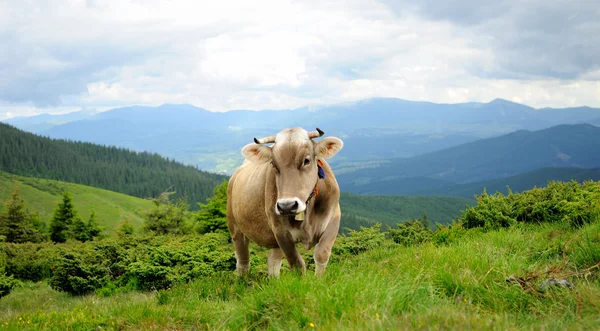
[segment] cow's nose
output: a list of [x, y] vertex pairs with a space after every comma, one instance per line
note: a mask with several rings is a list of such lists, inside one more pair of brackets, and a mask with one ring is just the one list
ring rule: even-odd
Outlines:
[[291, 199], [289, 200], [281, 200], [277, 202], [277, 209], [281, 215], [291, 214], [295, 214], [297, 212], [299, 204], [298, 203], [297, 199]]

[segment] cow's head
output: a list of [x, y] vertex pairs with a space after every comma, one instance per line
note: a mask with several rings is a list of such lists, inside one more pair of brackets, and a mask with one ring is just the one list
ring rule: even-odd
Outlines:
[[[277, 200], [275, 206], [275, 212], [279, 215], [287, 215], [298, 214], [306, 210], [306, 202], [316, 186], [318, 179], [317, 159], [333, 157], [343, 146], [343, 142], [339, 139], [334, 137], [328, 137], [318, 142], [312, 139], [322, 136], [324, 132], [320, 130], [308, 132], [300, 128], [283, 130], [275, 136], [266, 137], [261, 139], [255, 139], [255, 143], [247, 145], [242, 149], [242, 153], [247, 160], [260, 164], [269, 162], [275, 175], [277, 190]], [[275, 143], [271, 146], [262, 145], [268, 143]]]

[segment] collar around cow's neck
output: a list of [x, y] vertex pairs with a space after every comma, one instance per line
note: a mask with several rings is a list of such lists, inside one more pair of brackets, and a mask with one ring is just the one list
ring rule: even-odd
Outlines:
[[[317, 159], [318, 175], [318, 179], [324, 179], [325, 179], [326, 176], [323, 167], [323, 162], [319, 159]], [[309, 196], [306, 202], [307, 206], [311, 199], [319, 194], [318, 187], [318, 181], [317, 179], [317, 184], [316, 182], [315, 187]]]

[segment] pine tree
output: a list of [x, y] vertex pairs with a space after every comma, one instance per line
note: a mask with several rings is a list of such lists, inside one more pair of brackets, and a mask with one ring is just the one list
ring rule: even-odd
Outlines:
[[117, 233], [120, 235], [130, 235], [134, 234], [134, 228], [130, 221], [126, 217], [120, 224], [117, 229]]
[[5, 206], [5, 212], [0, 213], [0, 235], [5, 235], [5, 241], [15, 243], [34, 242], [38, 242], [43, 239], [43, 235], [39, 233], [33, 223], [35, 216], [26, 210], [25, 202], [20, 197], [18, 188], [15, 188]]
[[89, 233], [87, 225], [78, 217], [74, 220], [74, 222], [71, 228], [71, 232], [73, 236], [76, 240], [84, 242], [88, 241], [92, 239]]
[[178, 198], [175, 204], [170, 200], [170, 196], [174, 194], [174, 192], [165, 192], [157, 199], [153, 199], [154, 207], [153, 209], [143, 212], [146, 219], [144, 227], [145, 230], [159, 234], [184, 234], [189, 233], [190, 227], [188, 223], [189, 215], [188, 206], [184, 198]]
[[198, 203], [200, 210], [195, 216], [197, 224], [197, 231], [202, 234], [212, 232], [227, 232], [228, 230], [226, 217], [227, 203], [227, 192], [228, 182], [224, 181], [214, 189], [213, 196], [209, 198], [207, 203], [205, 204]]
[[87, 225], [87, 230], [90, 238], [95, 238], [100, 236], [101, 232], [101, 230], [97, 221], [97, 219], [96, 214], [94, 210], [92, 210]]
[[73, 225], [78, 218], [75, 210], [73, 204], [71, 196], [68, 192], [64, 192], [62, 200], [57, 206], [55, 210], [54, 215], [51, 221], [50, 230], [50, 236], [52, 241], [61, 243], [66, 241], [71, 234], [69, 232], [72, 224]]

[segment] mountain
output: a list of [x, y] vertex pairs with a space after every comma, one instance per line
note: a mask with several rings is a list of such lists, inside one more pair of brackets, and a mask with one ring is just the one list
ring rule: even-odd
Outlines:
[[82, 185], [50, 180], [18, 176], [0, 171], [0, 210], [4, 209], [4, 203], [13, 191], [18, 187], [20, 196], [26, 203], [30, 212], [36, 212], [42, 221], [49, 222], [57, 205], [62, 199], [62, 191], [69, 191], [72, 195], [74, 205], [82, 220], [87, 221], [92, 210], [96, 212], [98, 222], [107, 232], [111, 233], [118, 223], [126, 219], [130, 221], [135, 228], [141, 228], [143, 220], [138, 211], [152, 208], [152, 201], [106, 190]]
[[425, 189], [417, 192], [418, 195], [430, 195], [457, 196], [471, 198], [475, 195], [481, 194], [485, 189], [489, 195], [498, 192], [508, 194], [507, 186], [514, 193], [522, 192], [537, 187], [545, 187], [549, 181], [561, 181], [566, 182], [574, 180], [580, 183], [589, 180], [600, 181], [600, 168], [591, 169], [571, 168], [542, 168], [528, 172], [508, 177], [482, 182], [458, 185], [452, 185], [435, 189]]
[[[397, 188], [407, 184], [413, 187], [422, 182], [424, 191], [431, 192], [450, 183], [463, 184], [489, 180], [516, 175], [525, 172], [547, 167], [566, 167], [589, 168], [600, 167], [600, 154], [592, 152], [600, 149], [600, 128], [586, 124], [579, 125], [562, 125], [534, 132], [522, 130], [495, 138], [484, 139], [416, 157], [390, 160], [376, 167], [344, 173], [337, 177], [343, 191], [379, 194], [392, 194], [407, 193], [405, 188]], [[414, 178], [428, 178], [428, 180], [419, 179], [415, 183]]]
[[222, 182], [227, 177], [198, 170], [191, 166], [186, 166], [156, 154], [134, 152], [116, 147], [107, 147], [86, 143], [52, 139], [25, 132], [0, 122], [0, 170], [24, 176], [59, 180], [102, 188], [143, 198], [156, 197], [166, 190], [175, 190], [178, 197], [185, 197], [196, 208], [196, 202], [201, 202], [212, 195], [214, 187]]
[[374, 98], [355, 102], [287, 110], [265, 110], [261, 111], [235, 110], [219, 113], [188, 105], [167, 104], [157, 107], [134, 106], [114, 109], [78, 120], [54, 126], [39, 132], [49, 137], [84, 141], [129, 148], [133, 150], [155, 152], [204, 169], [229, 173], [243, 161], [239, 150], [256, 136], [272, 135], [284, 128], [299, 126], [311, 130], [318, 126], [327, 133], [344, 139], [347, 147], [332, 161], [333, 165], [351, 162], [365, 162], [393, 158], [405, 158], [436, 151], [484, 138], [496, 136], [518, 130], [538, 130], [561, 124], [587, 123], [600, 117], [600, 110], [586, 107], [562, 109], [536, 109], [516, 103], [500, 99], [485, 103], [439, 104], [388, 98]]
[[14, 117], [3, 121], [4, 122], [27, 131], [36, 133], [45, 131], [55, 126], [71, 122], [85, 119], [98, 113], [97, 111], [89, 109], [85, 109], [83, 110], [59, 115], [47, 114], [43, 114], [27, 117]]
[[600, 181], [600, 168], [591, 169], [573, 168], [542, 168], [516, 175], [492, 180], [465, 184], [457, 184], [447, 181], [425, 177], [411, 178], [401, 178], [385, 181], [368, 183], [347, 187], [352, 193], [372, 195], [399, 195], [422, 196], [449, 196], [471, 198], [480, 194], [485, 190], [490, 194], [497, 192], [508, 194], [507, 187], [510, 187], [511, 191], [517, 193], [537, 187], [545, 187], [549, 181], [569, 181], [574, 180], [578, 182], [589, 180]]

